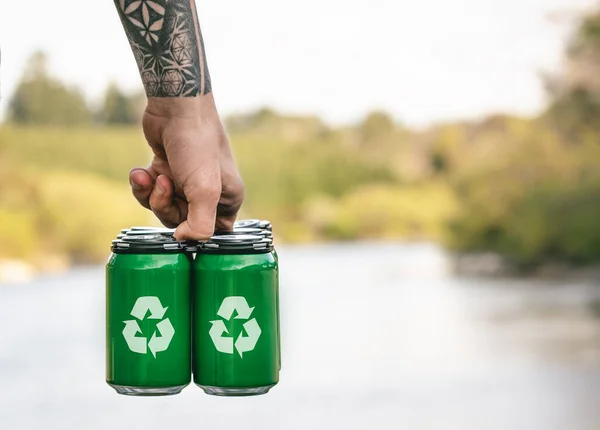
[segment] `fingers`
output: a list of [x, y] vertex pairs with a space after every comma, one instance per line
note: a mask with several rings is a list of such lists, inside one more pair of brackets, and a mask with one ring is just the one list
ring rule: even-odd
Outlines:
[[[231, 216], [218, 215], [216, 219], [215, 226], [215, 230], [229, 232], [233, 230], [233, 228], [236, 217], [235, 215]], [[217, 212], [219, 212], [220, 206], [220, 204], [217, 209]]]
[[[165, 225], [177, 227], [174, 237], [178, 240], [207, 240], [214, 234], [215, 224], [224, 229], [231, 229], [243, 198], [243, 186], [229, 150], [227, 138], [217, 115], [191, 115], [162, 117], [151, 113], [147, 110], [145, 115], [144, 130], [148, 142], [153, 149], [155, 156], [152, 167], [159, 174], [150, 193], [144, 187], [139, 199], [143, 205], [147, 198], [147, 204]], [[224, 168], [220, 160], [230, 160], [230, 169]], [[235, 180], [228, 182], [227, 177], [237, 176]]]
[[175, 233], [175, 239], [180, 240], [192, 239], [195, 240], [205, 240], [210, 238], [214, 233], [217, 207], [221, 193], [221, 185], [220, 174], [218, 170], [218, 165], [213, 165], [213, 168], [208, 172], [201, 169], [195, 170], [185, 182], [184, 190], [188, 203], [188, 208], [187, 219], [180, 224]]
[[244, 196], [244, 184], [236, 170], [235, 174], [228, 178], [224, 177], [230, 175], [223, 175], [222, 184], [222, 194], [217, 207], [216, 230], [229, 231], [233, 230], [233, 226], [238, 212], [243, 202]]
[[164, 175], [159, 175], [155, 181], [154, 188], [149, 197], [149, 205], [151, 209], [160, 221], [166, 226], [172, 228], [178, 226], [181, 221], [187, 217], [187, 204], [182, 200], [175, 198], [172, 180]]
[[154, 181], [151, 175], [145, 169], [139, 168], [135, 168], [130, 171], [129, 177], [130, 183], [132, 190], [134, 196], [143, 207], [150, 209], [149, 198], [152, 191]]

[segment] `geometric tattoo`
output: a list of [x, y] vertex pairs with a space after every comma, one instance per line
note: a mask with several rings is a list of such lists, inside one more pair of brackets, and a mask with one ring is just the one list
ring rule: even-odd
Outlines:
[[205, 56], [204, 47], [197, 16], [194, 0], [114, 0], [140, 72], [147, 97], [193, 97], [211, 92], [211, 83]]

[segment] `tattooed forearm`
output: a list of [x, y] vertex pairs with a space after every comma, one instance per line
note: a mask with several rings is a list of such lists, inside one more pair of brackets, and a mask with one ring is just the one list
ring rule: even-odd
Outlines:
[[190, 97], [207, 94], [211, 91], [211, 84], [194, 0], [114, 0], [139, 69], [146, 93], [148, 97]]

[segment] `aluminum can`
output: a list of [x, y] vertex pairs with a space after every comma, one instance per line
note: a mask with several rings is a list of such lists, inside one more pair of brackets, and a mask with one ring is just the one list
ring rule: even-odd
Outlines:
[[263, 229], [257, 228], [238, 227], [234, 227], [233, 231], [216, 231], [214, 236], [229, 235], [233, 234], [240, 235], [254, 235], [262, 237], [272, 238], [273, 236], [271, 231]]
[[[272, 223], [268, 220], [247, 219], [236, 221], [234, 224], [233, 233], [238, 234], [246, 234], [257, 235], [263, 237], [265, 241], [273, 243]], [[279, 346], [278, 350], [279, 356], [279, 366], [281, 369], [281, 355], [279, 324], [278, 327], [278, 340]], [[275, 248], [272, 246], [272, 253], [277, 264], [277, 271], [278, 269], [278, 254]], [[279, 320], [279, 306], [277, 308], [278, 322]], [[277, 298], [277, 303], [279, 304], [279, 298]]]
[[266, 220], [262, 220], [259, 224], [259, 228], [264, 229], [270, 231], [272, 231], [272, 226], [270, 221]]
[[106, 267], [106, 382], [120, 394], [133, 395], [169, 395], [178, 393], [191, 382], [191, 308], [190, 289], [191, 261], [183, 244], [166, 235], [148, 234], [141, 236], [127, 236], [112, 243], [112, 252]]
[[279, 381], [280, 357], [278, 299], [278, 274], [277, 263], [273, 255], [271, 242], [259, 236], [246, 235], [213, 236], [208, 242], [199, 244], [194, 266], [193, 303], [193, 333], [192, 364], [195, 383], [209, 394], [227, 396], [257, 395], [266, 393]]
[[160, 229], [156, 228], [155, 229], [143, 230], [132, 230], [134, 229], [129, 230], [126, 234], [128, 236], [142, 236], [156, 234], [164, 235], [169, 236], [173, 236], [175, 230], [171, 229], [164, 228]]
[[240, 228], [257, 228], [271, 231], [272, 227], [271, 222], [267, 220], [251, 219], [244, 219], [242, 220], [238, 220], [234, 222], [234, 230]]
[[169, 229], [165, 227], [155, 226], [133, 226], [126, 230], [135, 231], [150, 231], [155, 230], [153, 231], [159, 230], [157, 231], [166, 230], [170, 230], [174, 231], [174, 229]]
[[241, 228], [260, 228], [261, 220], [257, 219], [245, 219], [241, 220], [238, 220], [234, 222], [234, 229]]

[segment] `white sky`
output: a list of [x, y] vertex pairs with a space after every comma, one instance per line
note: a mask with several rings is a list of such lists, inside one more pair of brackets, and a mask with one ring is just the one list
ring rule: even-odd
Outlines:
[[[533, 114], [544, 105], [544, 97], [539, 78], [539, 72], [555, 70], [560, 63], [561, 53], [569, 26], [569, 19], [558, 24], [548, 20], [548, 12], [583, 10], [596, 2], [591, 0], [306, 0], [295, 2], [287, 0], [196, 0], [205, 39], [215, 95], [222, 115], [268, 105], [291, 113], [315, 113], [334, 123], [353, 121], [374, 108], [387, 109], [397, 120], [413, 125], [423, 125], [442, 120], [480, 116], [496, 111]], [[91, 99], [97, 99], [111, 78], [127, 89], [140, 87], [136, 66], [111, 0], [40, 0], [20, 1], [0, 0], [0, 42], [2, 46], [1, 80], [3, 100], [0, 104], [0, 118], [28, 57], [35, 48], [42, 48], [50, 54], [52, 72], [64, 80], [79, 85]]]

